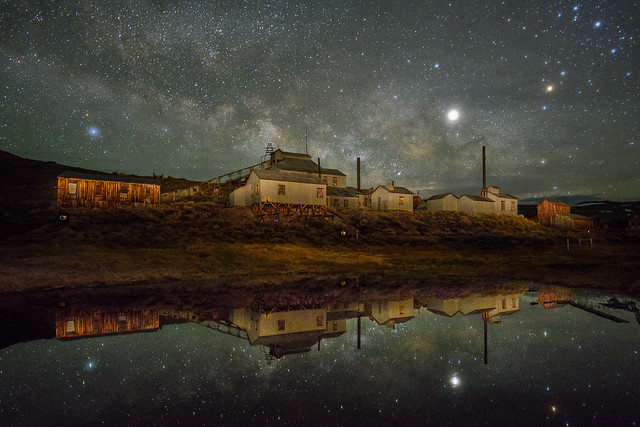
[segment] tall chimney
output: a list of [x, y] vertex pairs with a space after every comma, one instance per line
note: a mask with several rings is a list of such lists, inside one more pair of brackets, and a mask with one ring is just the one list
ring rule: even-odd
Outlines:
[[361, 168], [360, 167], [361, 165], [360, 161], [360, 157], [358, 157], [357, 160], [357, 190], [360, 191], [361, 187], [360, 172]]
[[486, 198], [487, 197], [486, 176], [486, 148], [484, 145], [482, 148], [482, 158], [483, 178], [483, 184], [481, 192], [481, 196]]
[[321, 171], [320, 158], [318, 158], [318, 171], [319, 177], [321, 180], [322, 176]]

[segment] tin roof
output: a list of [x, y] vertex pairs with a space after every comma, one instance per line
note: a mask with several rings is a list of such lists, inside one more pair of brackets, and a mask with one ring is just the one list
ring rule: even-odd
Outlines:
[[[355, 187], [344, 187], [346, 188], [338, 187], [327, 187], [327, 196], [348, 197], [357, 197], [359, 193]], [[361, 194], [365, 193], [360, 192]]]
[[391, 193], [406, 194], [410, 194], [412, 195], [415, 194], [406, 188], [397, 186], [393, 186], [393, 189], [390, 189], [388, 186], [384, 185], [379, 185], [374, 191], [374, 192], [378, 190], [378, 188], [381, 188]]
[[69, 171], [65, 171], [57, 177], [90, 180], [101, 181], [122, 182], [155, 185], [161, 185], [155, 178], [144, 177], [129, 175], [109, 174], [87, 173]]
[[284, 171], [271, 169], [272, 170], [266, 170], [264, 169], [260, 170], [256, 169], [251, 173], [255, 173], [260, 179], [263, 179], [277, 181], [293, 182], [306, 183], [317, 184], [326, 185], [318, 176], [314, 175], [300, 174]]
[[473, 195], [467, 195], [467, 194], [460, 196], [460, 198], [465, 197], [466, 197], [474, 201], [478, 201], [489, 202], [494, 203], [494, 201], [490, 199], [484, 197]]
[[454, 193], [449, 192], [449, 193], [438, 194], [430, 197], [426, 200], [433, 200], [442, 199], [447, 196], [450, 195], [457, 198]]

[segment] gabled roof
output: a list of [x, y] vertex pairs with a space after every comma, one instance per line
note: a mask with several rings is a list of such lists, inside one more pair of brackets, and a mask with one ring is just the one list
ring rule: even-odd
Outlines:
[[391, 189], [388, 187], [384, 185], [379, 185], [374, 191], [374, 192], [381, 188], [390, 193], [406, 194], [410, 194], [413, 195], [414, 193], [409, 190], [408, 189], [403, 187], [395, 186]]
[[357, 197], [359, 193], [364, 195], [364, 193], [358, 191], [356, 188], [352, 187], [340, 188], [342, 187], [327, 187], [327, 196], [348, 197]]
[[[276, 168], [285, 171], [304, 172], [318, 174], [318, 167], [317, 163], [309, 159], [299, 158], [285, 158], [285, 159], [272, 165], [272, 169]], [[321, 174], [347, 176], [343, 173], [336, 169], [321, 168]]]
[[256, 174], [258, 178], [263, 179], [277, 181], [291, 182], [308, 183], [315, 184], [326, 185], [318, 176], [314, 175], [310, 175], [293, 173], [285, 171], [271, 169], [271, 170], [260, 169], [256, 169], [251, 172]]
[[503, 198], [510, 199], [518, 200], [518, 198], [514, 196], [507, 193], [501, 193], [500, 192], [499, 197]]
[[545, 198], [541, 203], [545, 201], [545, 200], [548, 201], [553, 204], [557, 205], [566, 206], [570, 206], [562, 200], [550, 198]]
[[494, 201], [490, 199], [484, 197], [473, 195], [468, 195], [466, 194], [461, 196], [458, 198], [466, 197], [474, 201], [476, 201], [489, 202], [494, 203]]
[[155, 185], [160, 185], [160, 183], [154, 178], [127, 175], [111, 174], [102, 174], [86, 173], [70, 171], [65, 171], [57, 177], [76, 179], [103, 181], [135, 183]]
[[427, 200], [427, 201], [432, 200], [442, 199], [450, 195], [457, 198], [454, 193], [449, 192], [449, 193], [438, 194], [430, 197]]

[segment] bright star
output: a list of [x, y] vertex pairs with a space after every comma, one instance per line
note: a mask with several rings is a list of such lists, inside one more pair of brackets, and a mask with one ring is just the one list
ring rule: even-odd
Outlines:
[[602, 23], [601, 21], [596, 21], [594, 24], [594, 28], [598, 28], [601, 27]]
[[454, 374], [450, 379], [450, 383], [453, 388], [458, 387], [461, 383], [460, 378], [456, 375], [458, 374]]
[[87, 133], [91, 136], [100, 136], [100, 130], [96, 127], [90, 127], [87, 129]]
[[554, 86], [552, 85], [548, 85], [546, 88], [546, 92], [552, 92], [554, 90]]
[[457, 121], [459, 118], [460, 114], [458, 110], [454, 109], [452, 109], [447, 113], [447, 117], [449, 121]]

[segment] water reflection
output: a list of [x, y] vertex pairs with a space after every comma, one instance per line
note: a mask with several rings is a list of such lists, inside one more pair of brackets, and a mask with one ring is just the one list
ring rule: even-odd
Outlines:
[[[351, 284], [321, 288], [315, 291], [266, 291], [232, 294], [138, 295], [132, 298], [57, 294], [6, 301], [2, 311], [0, 377], [0, 415], [12, 424], [81, 424], [90, 419], [115, 424], [229, 423], [262, 422], [385, 424], [394, 421], [465, 424], [531, 422], [598, 424], [640, 421], [633, 397], [640, 378], [638, 348], [639, 317], [635, 298], [597, 294], [556, 287], [541, 287], [533, 292], [521, 286], [506, 287], [497, 292], [417, 288], [371, 289]], [[62, 409], [53, 415], [46, 408], [53, 405]]]

